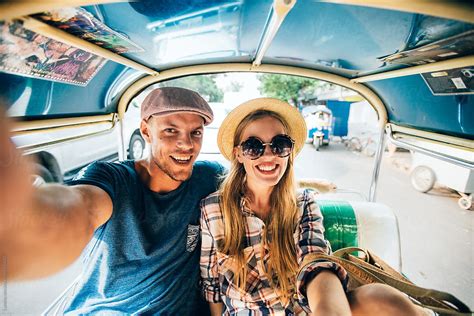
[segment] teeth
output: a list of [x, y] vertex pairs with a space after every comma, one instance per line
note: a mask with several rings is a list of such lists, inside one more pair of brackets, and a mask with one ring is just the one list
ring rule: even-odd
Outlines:
[[271, 171], [275, 169], [276, 167], [276, 165], [272, 165], [274, 166], [257, 166], [259, 170], [266, 171]]
[[191, 156], [172, 156], [173, 159], [180, 161], [189, 161], [191, 158]]

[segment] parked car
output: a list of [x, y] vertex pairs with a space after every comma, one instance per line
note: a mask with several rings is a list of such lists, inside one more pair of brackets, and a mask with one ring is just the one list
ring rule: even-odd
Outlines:
[[[120, 143], [120, 126], [116, 124], [106, 131], [100, 131], [94, 132], [90, 126], [87, 131], [83, 128], [79, 127], [74, 131], [54, 131], [48, 134], [37, 135], [37, 134], [16, 135], [13, 139], [19, 147], [28, 148], [26, 153], [36, 161], [36, 170], [35, 181], [39, 182], [62, 182], [71, 179], [80, 169], [94, 161], [98, 160], [105, 161], [114, 161], [119, 159]], [[139, 131], [140, 117], [140, 109], [137, 102], [131, 102], [122, 122], [123, 126], [124, 144], [128, 159], [139, 159], [144, 155], [145, 147], [145, 142]], [[59, 142], [55, 142], [54, 139], [61, 139], [68, 138], [68, 135], [74, 135], [79, 133], [85, 135], [67, 141]], [[35, 145], [42, 142], [44, 143], [49, 141], [54, 141], [47, 147], [36, 148]], [[12, 113], [16, 113], [16, 106], [9, 109]]]

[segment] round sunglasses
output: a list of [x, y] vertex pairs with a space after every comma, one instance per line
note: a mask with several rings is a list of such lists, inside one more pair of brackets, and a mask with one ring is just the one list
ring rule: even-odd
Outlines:
[[266, 146], [270, 146], [272, 154], [282, 158], [289, 156], [293, 149], [294, 145], [294, 140], [289, 136], [284, 134], [280, 134], [273, 137], [270, 143], [266, 143], [262, 142], [259, 138], [255, 137], [250, 137], [244, 141], [237, 147], [241, 148], [243, 156], [244, 156], [252, 160], [255, 160], [259, 158], [264, 154]]

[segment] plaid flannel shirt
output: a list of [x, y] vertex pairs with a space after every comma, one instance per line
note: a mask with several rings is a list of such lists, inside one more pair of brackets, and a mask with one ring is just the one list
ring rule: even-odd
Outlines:
[[[265, 223], [245, 207], [245, 202], [241, 201], [241, 211], [246, 220], [246, 233], [244, 253], [247, 266], [247, 278], [245, 290], [239, 289], [233, 279], [234, 263], [233, 258], [220, 252], [217, 246], [224, 239], [224, 229], [223, 218], [219, 203], [219, 196], [217, 192], [210, 195], [201, 201], [201, 218], [202, 240], [200, 264], [203, 294], [208, 302], [223, 302], [225, 306], [225, 315], [294, 315], [300, 313], [302, 307], [305, 312], [310, 312], [307, 299], [305, 295], [307, 283], [322, 269], [330, 269], [334, 271], [345, 287], [347, 282], [347, 273], [343, 268], [335, 263], [321, 261], [308, 263], [296, 277], [296, 291], [293, 296], [294, 300], [285, 306], [279, 298], [278, 294], [271, 286], [264, 272], [264, 267], [267, 263], [270, 255], [269, 250], [262, 247], [262, 240]], [[329, 242], [324, 239], [323, 232], [322, 215], [311, 191], [305, 190], [298, 193], [297, 199], [300, 210], [299, 224], [294, 234], [297, 253], [297, 261], [300, 265], [307, 255], [313, 253], [331, 254]]]

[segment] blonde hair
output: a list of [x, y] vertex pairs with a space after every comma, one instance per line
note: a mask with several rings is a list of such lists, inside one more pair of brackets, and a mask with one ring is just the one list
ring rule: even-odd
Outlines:
[[[272, 287], [276, 290], [283, 302], [288, 302], [294, 290], [296, 273], [298, 268], [296, 254], [296, 248], [293, 235], [296, 228], [298, 214], [293, 173], [293, 162], [296, 155], [292, 152], [283, 176], [273, 189], [270, 198], [270, 205], [271, 211], [267, 223], [267, 231], [263, 233], [262, 246], [268, 245], [270, 250], [270, 259], [265, 271]], [[220, 190], [221, 195], [220, 206], [223, 213], [224, 231], [224, 239], [219, 250], [224, 253], [231, 256], [235, 261], [234, 267], [238, 267], [233, 274], [239, 288], [245, 289], [247, 270], [244, 254], [245, 226], [245, 219], [241, 214], [241, 200], [244, 196], [246, 189], [245, 181], [246, 175], [245, 169], [233, 154], [229, 173], [222, 183]], [[276, 119], [282, 123], [286, 131], [290, 130], [288, 124], [280, 115], [272, 111], [256, 110], [243, 119], [237, 128], [234, 137], [234, 146], [239, 145], [244, 129], [253, 121], [269, 116]]]

